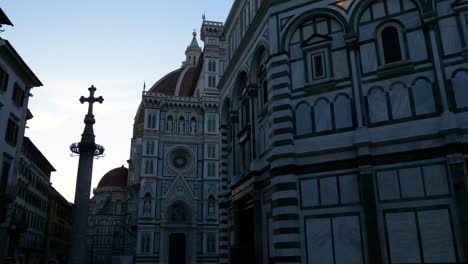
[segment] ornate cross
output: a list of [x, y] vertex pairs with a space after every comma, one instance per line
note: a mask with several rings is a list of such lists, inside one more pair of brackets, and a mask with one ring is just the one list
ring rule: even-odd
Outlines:
[[90, 103], [89, 104], [88, 113], [88, 115], [93, 115], [93, 105], [95, 102], [99, 102], [101, 104], [103, 103], [104, 99], [102, 96], [97, 97], [99, 98], [94, 97], [94, 93], [96, 90], [96, 89], [93, 84], [88, 90], [90, 91], [90, 96], [87, 98], [86, 98], [82, 96], [81, 97], [79, 100], [82, 104], [86, 102]]

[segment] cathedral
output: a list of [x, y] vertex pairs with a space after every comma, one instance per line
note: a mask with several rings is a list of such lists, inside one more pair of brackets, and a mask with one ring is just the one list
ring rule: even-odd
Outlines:
[[112, 263], [133, 260], [138, 263], [218, 263], [219, 257], [218, 245], [219, 237], [219, 197], [220, 185], [219, 170], [220, 166], [219, 93], [216, 86], [220, 77], [219, 60], [225, 56], [221, 37], [222, 23], [204, 21], [201, 38], [206, 43], [203, 51], [199, 45], [194, 32], [192, 41], [185, 51], [186, 58], [181, 67], [169, 73], [142, 94], [142, 101], [136, 114], [128, 169], [123, 166], [112, 170], [103, 176], [94, 192], [90, 209], [88, 242], [93, 263]]
[[94, 192], [90, 217], [90, 239], [94, 263], [167, 263], [171, 264], [220, 263], [311, 263], [355, 264], [376, 263], [465, 263], [468, 254], [468, 0], [300, 0], [290, 1], [268, 0], [235, 0], [225, 23], [203, 20], [201, 28], [202, 49], [197, 43], [196, 32], [186, 51], [186, 59], [180, 68], [168, 74], [142, 94], [142, 100], [136, 114], [128, 169], [119, 168], [106, 174]]

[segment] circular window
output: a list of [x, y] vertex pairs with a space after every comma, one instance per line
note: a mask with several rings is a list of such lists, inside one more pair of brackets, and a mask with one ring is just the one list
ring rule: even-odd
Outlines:
[[180, 148], [172, 151], [169, 156], [169, 161], [170, 165], [173, 169], [180, 170], [186, 170], [191, 166], [192, 160], [191, 155], [189, 151], [185, 149]]

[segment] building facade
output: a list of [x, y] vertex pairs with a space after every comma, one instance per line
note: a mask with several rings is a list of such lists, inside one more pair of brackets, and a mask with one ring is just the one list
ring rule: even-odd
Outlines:
[[14, 243], [16, 260], [20, 263], [26, 263], [37, 264], [44, 263], [46, 259], [46, 228], [48, 212], [48, 200], [51, 174], [55, 169], [32, 142], [28, 137], [24, 137], [21, 154], [18, 164], [18, 170], [16, 186], [16, 196], [13, 205], [17, 218], [15, 233], [17, 237]]
[[136, 263], [397, 263], [464, 263], [468, 255], [468, 184], [467, 180], [468, 160], [468, 0], [323, 0], [319, 1], [235, 0], [225, 23], [204, 20], [201, 29], [204, 48], [200, 48], [194, 35], [181, 68], [170, 73], [144, 92], [135, 120], [126, 186], [128, 192], [133, 194], [128, 225], [135, 227], [134, 257]]
[[132, 144], [128, 184], [137, 195], [137, 211], [135, 217], [138, 228], [137, 240], [136, 263], [218, 263], [219, 219], [218, 205], [220, 156], [219, 105], [217, 83], [220, 77], [219, 62], [224, 55], [224, 42], [221, 38], [222, 23], [206, 21], [202, 28], [202, 39], [205, 43], [204, 51], [199, 47], [195, 33], [192, 41], [186, 51], [186, 58], [181, 68], [170, 73], [164, 77], [143, 94], [142, 102], [136, 116]]
[[220, 211], [220, 263], [460, 263], [466, 260], [468, 252], [467, 176], [468, 142], [468, 62], [468, 2], [463, 0], [426, 1], [412, 0], [370, 0], [316, 1], [236, 0], [224, 25], [227, 66], [219, 83], [222, 145]]
[[[7, 258], [11, 258], [14, 251], [13, 245], [16, 235], [10, 238], [10, 231], [16, 230], [16, 226], [21, 224], [20, 213], [15, 211], [12, 203], [16, 196], [18, 168], [21, 154], [21, 148], [27, 119], [32, 117], [27, 107], [29, 98], [30, 90], [34, 87], [42, 86], [41, 82], [34, 74], [7, 40], [0, 38], [0, 238], [0, 264]], [[13, 26], [11, 22], [0, 8], [0, 25], [8, 25]]]
[[46, 227], [45, 258], [45, 264], [66, 264], [68, 260], [71, 234], [72, 216], [72, 204], [67, 201], [53, 186], [49, 186]]

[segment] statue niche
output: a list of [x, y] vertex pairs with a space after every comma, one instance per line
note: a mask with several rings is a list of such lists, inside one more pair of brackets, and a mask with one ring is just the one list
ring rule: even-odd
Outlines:
[[146, 193], [144, 197], [143, 214], [143, 215], [147, 216], [151, 215], [151, 201], [152, 199], [150, 194], [148, 193]]
[[185, 223], [189, 221], [189, 216], [188, 209], [186, 205], [180, 202], [172, 206], [172, 208], [170, 212], [170, 221], [176, 223]]
[[196, 119], [194, 118], [192, 118], [190, 122], [190, 132], [191, 134], [195, 134], [197, 133], [196, 129], [197, 131], [196, 125], [197, 127], [196, 123]]
[[179, 124], [179, 132], [180, 134], [184, 134], [185, 132], [185, 119], [182, 117], [180, 117]]

